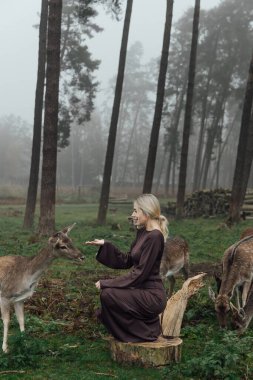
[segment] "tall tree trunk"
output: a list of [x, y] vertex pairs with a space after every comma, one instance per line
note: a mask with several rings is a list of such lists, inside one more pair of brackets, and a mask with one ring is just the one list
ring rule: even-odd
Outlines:
[[173, 154], [173, 148], [171, 145], [171, 149], [169, 153], [169, 157], [166, 171], [165, 182], [165, 196], [167, 197], [169, 194], [170, 179], [171, 173], [171, 169]]
[[222, 88], [223, 88], [222, 92], [220, 96], [216, 101], [213, 121], [207, 137], [206, 147], [202, 163], [200, 174], [200, 181], [202, 178], [202, 188], [206, 188], [207, 182], [207, 178], [212, 154], [216, 136], [217, 136], [219, 126], [218, 125], [220, 121], [224, 116], [225, 103], [226, 103], [230, 89], [230, 85], [232, 73], [232, 69], [229, 66], [230, 61], [229, 59], [227, 65], [228, 69], [226, 77]]
[[212, 125], [208, 132], [208, 136], [207, 138], [205, 154], [203, 162], [204, 163], [203, 170], [202, 188], [206, 188], [207, 184], [207, 179], [210, 165], [214, 146], [218, 133], [219, 123], [222, 118], [224, 114], [224, 103], [226, 100], [226, 96], [224, 96], [224, 97], [220, 102], [219, 100], [216, 108], [215, 117], [212, 123]]
[[121, 185], [123, 185], [125, 180], [125, 177], [127, 169], [129, 157], [130, 151], [132, 144], [134, 134], [136, 130], [138, 117], [139, 115], [142, 99], [139, 99], [137, 106], [137, 108], [135, 114], [133, 125], [132, 127], [130, 136], [127, 149], [126, 156], [122, 173], [121, 179], [120, 181]]
[[183, 214], [183, 210], [186, 184], [187, 166], [189, 139], [191, 127], [194, 89], [195, 76], [195, 72], [197, 52], [198, 36], [199, 22], [200, 4], [200, 0], [195, 0], [195, 4], [193, 24], [193, 28], [191, 48], [190, 59], [187, 94], [185, 116], [184, 123], [183, 136], [183, 140], [182, 144], [180, 165], [179, 176], [179, 180], [177, 198], [176, 214], [177, 218], [181, 218]]
[[206, 120], [207, 110], [208, 96], [212, 70], [213, 65], [212, 65], [209, 70], [208, 78], [206, 88], [205, 95], [204, 93], [202, 104], [202, 115], [201, 120], [200, 131], [198, 141], [197, 151], [196, 155], [194, 172], [193, 185], [193, 191], [195, 191], [199, 189], [200, 183], [200, 171], [201, 159], [203, 151], [203, 145], [205, 130]]
[[157, 177], [156, 186], [155, 192], [158, 193], [159, 191], [162, 175], [162, 174], [164, 170], [165, 162], [168, 151], [165, 147], [163, 153], [163, 155], [161, 161], [161, 163]]
[[71, 19], [70, 14], [68, 14], [67, 19], [66, 28], [62, 36], [61, 37], [61, 45], [60, 62], [61, 66], [62, 66], [65, 54], [67, 48], [67, 44], [69, 37], [70, 27], [71, 23]]
[[170, 37], [172, 20], [173, 4], [173, 0], [167, 0], [166, 17], [163, 40], [162, 55], [161, 54], [160, 68], [157, 89], [156, 101], [155, 110], [152, 128], [149, 146], [148, 155], [145, 174], [144, 181], [143, 189], [143, 193], [150, 193], [152, 189], [152, 185], [154, 173], [158, 142], [159, 138], [159, 133], [161, 121], [163, 107], [164, 93], [166, 78], [170, 41]]
[[98, 224], [105, 224], [108, 206], [110, 187], [111, 178], [113, 161], [114, 154], [118, 120], [122, 91], [125, 67], [127, 48], [129, 31], [132, 9], [133, 0], [128, 0], [126, 10], [123, 31], [120, 54], [118, 70], [112, 114], [107, 147], [102, 185], [100, 199], [97, 221]]
[[180, 100], [176, 102], [177, 105], [175, 111], [174, 121], [172, 127], [172, 137], [171, 141], [169, 141], [170, 150], [168, 163], [165, 176], [165, 195], [168, 196], [169, 189], [169, 185], [171, 168], [171, 164], [173, 159], [176, 160], [176, 156], [177, 146], [176, 141], [177, 143], [177, 134], [181, 113], [183, 108], [183, 104], [186, 86], [187, 82], [186, 77], [185, 78], [182, 90], [179, 99]]
[[173, 157], [172, 168], [172, 185], [171, 192], [172, 190], [172, 195], [175, 195], [175, 189], [176, 185], [175, 187], [176, 179], [176, 173], [177, 161], [177, 157], [175, 156]]
[[127, 114], [129, 102], [127, 101], [125, 96], [122, 96], [119, 113], [119, 116], [117, 128], [117, 134], [115, 144], [115, 149], [113, 162], [112, 173], [112, 185], [116, 185], [118, 179], [119, 163], [120, 154], [121, 146], [122, 134], [125, 123], [127, 116]]
[[247, 144], [246, 149], [246, 154], [244, 170], [243, 177], [242, 185], [241, 202], [241, 206], [244, 200], [247, 188], [248, 183], [249, 181], [252, 164], [253, 156], [253, 104], [252, 106], [252, 110], [250, 122], [249, 127], [249, 131]]
[[45, 107], [44, 129], [43, 150], [42, 176], [41, 183], [41, 194], [40, 211], [39, 230], [40, 234], [45, 235], [52, 233], [55, 229], [55, 208], [56, 186], [57, 149], [57, 137], [58, 115], [58, 110], [59, 106], [58, 102], [59, 92], [60, 62], [61, 25], [62, 7], [62, 0], [49, 0], [49, 7], [48, 30], [47, 59], [46, 82]]
[[75, 154], [76, 136], [76, 132], [75, 130], [72, 134], [71, 152], [71, 177], [72, 193], [74, 193], [76, 181], [75, 170]]
[[[226, 146], [227, 146], [229, 138], [233, 130], [237, 115], [235, 114], [234, 118], [232, 122], [231, 128], [230, 128], [229, 132], [228, 132], [224, 142], [222, 144], [221, 149], [219, 149], [219, 154], [218, 154], [216, 166], [215, 166], [213, 174], [211, 181], [211, 184], [215, 183], [214, 182], [215, 177], [216, 173], [220, 170], [220, 164], [222, 156]], [[217, 189], [217, 184], [216, 187]]]
[[203, 150], [203, 145], [205, 130], [207, 110], [208, 100], [209, 89], [213, 71], [216, 59], [218, 39], [219, 35], [219, 31], [217, 31], [215, 40], [211, 55], [212, 59], [210, 63], [208, 74], [206, 87], [205, 92], [203, 96], [202, 107], [202, 112], [200, 130], [198, 141], [196, 157], [195, 162], [193, 182], [193, 191], [195, 191], [199, 189], [201, 177], [200, 179], [200, 169], [201, 161]]
[[41, 11], [39, 31], [39, 43], [38, 62], [37, 79], [35, 99], [34, 121], [33, 130], [33, 137], [31, 163], [29, 181], [25, 213], [23, 224], [23, 228], [30, 228], [33, 226], [37, 195], [40, 162], [41, 142], [42, 118], [43, 109], [44, 87], [45, 76], [46, 54], [47, 33], [48, 11], [48, 0], [42, 0], [41, 5]]
[[229, 214], [229, 219], [228, 219], [230, 223], [235, 223], [240, 221], [240, 211], [246, 189], [242, 188], [242, 184], [245, 184], [245, 163], [248, 161], [247, 156], [249, 148], [247, 145], [250, 139], [250, 121], [252, 109], [253, 95], [253, 54], [252, 56], [249, 69], [249, 73], [247, 83], [242, 114], [241, 125], [239, 140], [237, 151], [236, 163], [233, 181], [231, 198]]

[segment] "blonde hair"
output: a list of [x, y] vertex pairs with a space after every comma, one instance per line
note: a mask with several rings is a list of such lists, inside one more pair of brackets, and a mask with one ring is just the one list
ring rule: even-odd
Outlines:
[[135, 202], [139, 208], [143, 211], [143, 213], [147, 215], [152, 219], [154, 219], [158, 221], [161, 230], [164, 236], [165, 241], [168, 236], [168, 221], [166, 217], [162, 215], [161, 214], [160, 204], [157, 198], [152, 194], [143, 194], [139, 196], [138, 196]]

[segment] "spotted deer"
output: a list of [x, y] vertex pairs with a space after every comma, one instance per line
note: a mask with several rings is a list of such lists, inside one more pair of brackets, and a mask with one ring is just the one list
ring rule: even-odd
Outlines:
[[168, 279], [169, 285], [167, 294], [170, 299], [175, 285], [175, 276], [178, 272], [182, 271], [185, 281], [189, 276], [189, 247], [187, 242], [182, 238], [177, 236], [173, 237], [167, 239], [165, 243], [164, 250], [161, 262], [160, 269], [160, 273], [163, 280]]
[[74, 226], [74, 224], [52, 235], [49, 239], [47, 245], [38, 252], [38, 254], [32, 257], [28, 257], [11, 255], [0, 257], [0, 302], [1, 312], [4, 328], [2, 349], [5, 353], [8, 352], [8, 346], [7, 342], [10, 317], [11, 306], [13, 303], [15, 312], [21, 332], [25, 330], [24, 323], [24, 301], [29, 297], [31, 297], [40, 278], [45, 271], [55, 259], [60, 258], [74, 260], [78, 262], [82, 261], [83, 257], [80, 251], [73, 245], [71, 240], [67, 235]]
[[[239, 334], [242, 334], [248, 327], [252, 319], [253, 315], [253, 282], [252, 282], [247, 296], [246, 303], [243, 307], [244, 308], [237, 308], [232, 304], [231, 303], [232, 319], [232, 324], [234, 328], [238, 330]], [[242, 232], [240, 238], [242, 239], [247, 236], [253, 236], [253, 228], [249, 227]]]
[[[222, 275], [220, 287], [218, 295], [216, 296], [210, 287], [209, 289], [209, 294], [215, 304], [215, 309], [220, 326], [223, 328], [227, 326], [227, 315], [231, 308], [231, 300], [236, 290], [237, 298], [237, 309], [245, 306], [247, 297], [253, 276], [253, 236], [251, 235], [245, 237], [238, 242], [228, 248], [224, 253], [222, 264]], [[239, 297], [239, 288], [242, 287], [241, 301]]]

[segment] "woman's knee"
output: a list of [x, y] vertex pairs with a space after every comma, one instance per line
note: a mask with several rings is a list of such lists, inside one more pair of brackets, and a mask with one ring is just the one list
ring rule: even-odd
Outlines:
[[100, 299], [102, 304], [113, 304], [115, 303], [112, 290], [111, 288], [106, 288], [102, 289], [102, 290], [100, 294]]

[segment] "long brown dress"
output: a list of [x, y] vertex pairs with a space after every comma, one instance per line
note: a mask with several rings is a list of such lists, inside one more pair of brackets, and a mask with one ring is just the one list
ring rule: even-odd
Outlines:
[[166, 295], [164, 287], [159, 274], [159, 269], [164, 247], [164, 238], [162, 234], [159, 230], [146, 231], [145, 229], [138, 230], [136, 238], [132, 245], [129, 253], [125, 254], [119, 251], [113, 244], [106, 242], [100, 248], [96, 257], [99, 262], [111, 268], [120, 269], [132, 268], [130, 272], [114, 279], [100, 280], [101, 291], [100, 295], [101, 305], [101, 310], [100, 319], [110, 333], [117, 339], [124, 342], [155, 341], [161, 332], [161, 328], [159, 318], [159, 314], [165, 309], [166, 303]]

